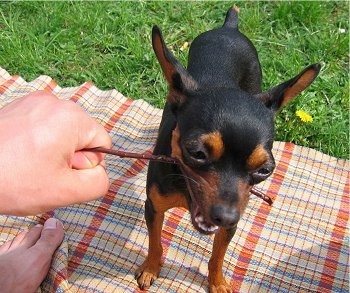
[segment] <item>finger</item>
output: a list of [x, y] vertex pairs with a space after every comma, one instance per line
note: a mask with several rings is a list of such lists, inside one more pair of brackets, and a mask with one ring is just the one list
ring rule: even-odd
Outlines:
[[[25, 214], [36, 214], [57, 208], [98, 199], [107, 193], [109, 186], [109, 179], [103, 163], [93, 168], [78, 170], [67, 168], [58, 176], [55, 179], [57, 183], [56, 185], [47, 187], [47, 193], [51, 195], [50, 200], [45, 201], [40, 204], [36, 203], [31, 205], [32, 208], [27, 208]], [[16, 213], [20, 215], [25, 213]]]
[[89, 200], [94, 200], [99, 198], [105, 195], [108, 191], [110, 184], [108, 176], [105, 169], [103, 165], [99, 165], [93, 168], [81, 170], [75, 170], [75, 176], [78, 182], [80, 181], [81, 183], [78, 194], [83, 197], [89, 198]]
[[65, 178], [65, 185], [66, 191], [60, 194], [66, 196], [62, 200], [62, 204], [71, 204], [84, 202], [88, 201], [95, 200], [103, 196], [107, 193], [109, 186], [109, 179], [105, 169], [102, 165], [97, 165], [96, 167], [88, 169], [76, 170], [72, 169], [68, 178]]
[[91, 118], [92, 124], [90, 128], [90, 131], [86, 131], [84, 135], [78, 139], [78, 144], [76, 150], [71, 159], [71, 165], [73, 169], [86, 169], [95, 167], [98, 165], [104, 165], [103, 161], [106, 155], [103, 153], [87, 151], [83, 151], [86, 149], [98, 147], [111, 148], [112, 140], [107, 131], [99, 124]]
[[85, 117], [86, 113], [84, 111], [85, 122], [79, 125], [81, 128], [78, 134], [78, 139], [77, 150], [81, 150], [86, 148], [90, 148], [101, 147], [110, 148], [112, 144], [112, 140], [110, 136], [103, 126], [91, 117]]
[[55, 119], [62, 119], [62, 121], [71, 121], [71, 126], [70, 133], [74, 133], [74, 136], [71, 137], [71, 141], [75, 148], [75, 152], [81, 150], [85, 148], [104, 147], [109, 148], [112, 142], [111, 138], [108, 133], [102, 125], [96, 120], [92, 117], [81, 107], [77, 104], [70, 100], [60, 100], [60, 112], [55, 112], [56, 114], [61, 116]]

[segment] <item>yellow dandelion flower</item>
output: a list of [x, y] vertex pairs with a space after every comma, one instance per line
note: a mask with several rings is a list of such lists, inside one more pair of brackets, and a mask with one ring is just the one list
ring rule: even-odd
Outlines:
[[180, 48], [181, 51], [183, 51], [189, 47], [189, 43], [187, 41], [185, 42], [184, 43]]
[[307, 123], [312, 123], [313, 121], [313, 117], [308, 113], [302, 110], [297, 110], [295, 113], [297, 117], [299, 117], [302, 122]]

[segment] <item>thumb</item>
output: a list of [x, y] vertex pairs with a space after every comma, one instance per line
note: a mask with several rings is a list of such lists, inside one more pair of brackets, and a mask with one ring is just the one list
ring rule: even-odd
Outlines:
[[103, 162], [105, 155], [106, 154], [101, 153], [86, 151], [78, 151], [76, 152], [75, 152], [71, 160], [71, 162], [72, 168], [77, 169], [85, 169], [92, 168]]

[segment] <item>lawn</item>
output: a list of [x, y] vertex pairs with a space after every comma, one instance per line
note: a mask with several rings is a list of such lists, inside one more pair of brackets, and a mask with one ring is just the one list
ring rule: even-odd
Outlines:
[[[231, 2], [153, 2], [149, 1], [127, 2], [13, 2], [0, 2], [0, 66], [11, 73], [20, 75], [29, 81], [42, 74], [51, 76], [62, 86], [76, 86], [89, 80], [102, 89], [116, 88], [126, 96], [136, 99], [144, 99], [158, 107], [163, 107], [167, 88], [159, 67], [151, 47], [150, 34], [153, 25], [157, 24], [162, 28], [167, 44], [185, 66], [188, 49], [181, 48], [185, 42], [190, 42], [201, 32], [221, 25]], [[308, 64], [318, 62], [322, 63], [322, 71], [313, 85], [278, 114], [276, 121], [276, 139], [311, 147], [336, 157], [348, 158], [349, 152], [349, 4], [345, 2], [314, 2], [309, 1], [303, 2], [262, 2], [235, 2], [240, 8], [240, 28], [253, 42], [258, 50], [263, 70], [264, 90], [292, 77]], [[298, 110], [303, 110], [312, 116], [314, 122], [306, 123], [301, 121], [294, 113]]]

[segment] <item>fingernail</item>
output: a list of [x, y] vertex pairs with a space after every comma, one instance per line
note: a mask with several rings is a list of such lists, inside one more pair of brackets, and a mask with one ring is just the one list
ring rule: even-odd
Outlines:
[[54, 218], [49, 218], [44, 224], [44, 229], [43, 227], [44, 231], [46, 229], [56, 229], [57, 227], [58, 220]]

